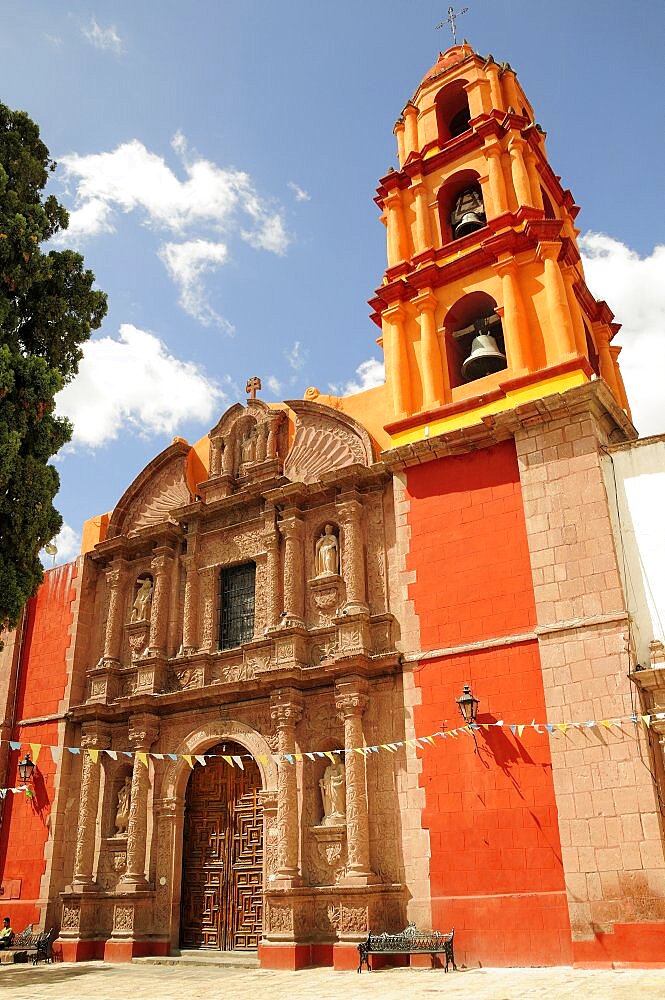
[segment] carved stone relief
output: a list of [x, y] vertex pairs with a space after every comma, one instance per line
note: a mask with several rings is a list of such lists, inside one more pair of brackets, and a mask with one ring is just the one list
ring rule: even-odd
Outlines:
[[302, 400], [291, 400], [287, 402], [295, 415], [295, 431], [292, 445], [285, 461], [284, 474], [294, 482], [316, 483], [324, 473], [356, 464], [368, 467], [372, 462], [372, 450], [370, 438], [364, 428], [350, 417], [321, 404]]
[[61, 920], [61, 930], [68, 931], [78, 931], [80, 924], [80, 908], [76, 906], [65, 903], [63, 905]]
[[200, 687], [203, 685], [203, 669], [199, 667], [183, 667], [170, 670], [168, 676], [165, 691], [172, 692]]

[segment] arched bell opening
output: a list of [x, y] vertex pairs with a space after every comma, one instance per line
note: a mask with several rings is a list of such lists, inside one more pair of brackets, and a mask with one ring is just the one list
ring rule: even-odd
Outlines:
[[508, 368], [501, 319], [496, 311], [498, 303], [486, 293], [478, 291], [464, 296], [448, 311], [444, 323], [444, 331], [449, 375], [452, 389]]
[[264, 866], [264, 828], [261, 795], [262, 780], [258, 765], [243, 745], [225, 740], [206, 750], [206, 765], [193, 767], [185, 793], [180, 912], [180, 947], [188, 949], [241, 951], [256, 950], [262, 933]]
[[599, 378], [600, 376], [600, 370], [599, 357], [592, 334], [586, 322], [583, 321], [587, 351], [589, 362], [595, 374]]
[[556, 218], [552, 202], [545, 190], [541, 188], [541, 192], [543, 203], [544, 211], [544, 215], [546, 219], [552, 220]]
[[437, 193], [437, 199], [443, 244], [459, 239], [486, 227], [487, 223], [483, 196], [477, 173], [471, 170], [466, 170], [455, 174], [446, 180]]
[[435, 99], [435, 104], [439, 144], [442, 145], [467, 131], [470, 127], [470, 112], [467, 94], [464, 88], [467, 81], [463, 80], [458, 80], [439, 91]]

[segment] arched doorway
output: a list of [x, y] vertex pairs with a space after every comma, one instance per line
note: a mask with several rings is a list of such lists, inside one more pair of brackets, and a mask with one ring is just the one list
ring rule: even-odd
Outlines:
[[226, 741], [210, 748], [205, 754], [242, 756], [243, 768], [231, 765], [220, 757], [207, 760], [207, 765], [194, 768], [188, 784], [185, 804], [181, 904], [180, 943], [183, 948], [227, 950], [249, 950], [257, 948], [262, 928], [263, 861], [263, 819], [260, 801], [261, 778], [257, 763], [248, 756], [245, 747]]

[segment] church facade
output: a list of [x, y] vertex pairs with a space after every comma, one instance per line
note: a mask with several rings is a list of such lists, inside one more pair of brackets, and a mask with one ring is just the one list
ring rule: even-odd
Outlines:
[[387, 365], [385, 385], [342, 399], [308, 388], [303, 399], [270, 406], [257, 397], [259, 380], [249, 380], [247, 405], [237, 404], [193, 447], [178, 437], [140, 473], [111, 512], [86, 524], [81, 557], [49, 573], [2, 653], [0, 775], [15, 788], [18, 760], [28, 752], [36, 764], [29, 798], [14, 792], [3, 799], [0, 850], [3, 906], [17, 925], [56, 926], [65, 959], [125, 959], [186, 949], [257, 950], [263, 967], [357, 966], [357, 942], [372, 931], [455, 927], [457, 964], [664, 963], [665, 957], [662, 712], [657, 641], [648, 684], [639, 680], [604, 458], [613, 449], [630, 450], [636, 438], [617, 361], [614, 315], [587, 289], [576, 241], [576, 204], [548, 163], [543, 132], [511, 67], [480, 56], [465, 43], [440, 55], [395, 124], [399, 166], [381, 179], [376, 198], [387, 233], [388, 269], [370, 304]]

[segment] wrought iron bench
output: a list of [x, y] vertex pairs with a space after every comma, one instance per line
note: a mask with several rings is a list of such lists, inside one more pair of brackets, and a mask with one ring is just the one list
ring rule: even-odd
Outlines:
[[411, 922], [404, 930], [397, 934], [369, 934], [366, 940], [358, 944], [359, 956], [358, 974], [365, 963], [368, 971], [372, 971], [369, 959], [370, 954], [385, 955], [428, 954], [432, 956], [439, 954], [445, 955], [445, 970], [447, 974], [449, 963], [456, 970], [453, 947], [454, 929], [446, 933], [436, 931], [428, 932], [420, 932]]
[[41, 960], [49, 963], [52, 959], [52, 942], [55, 936], [55, 929], [43, 932], [34, 932], [32, 925], [28, 925], [23, 931], [13, 937], [11, 945], [1, 950], [0, 955], [11, 955], [14, 962], [27, 961], [29, 957], [35, 965]]

